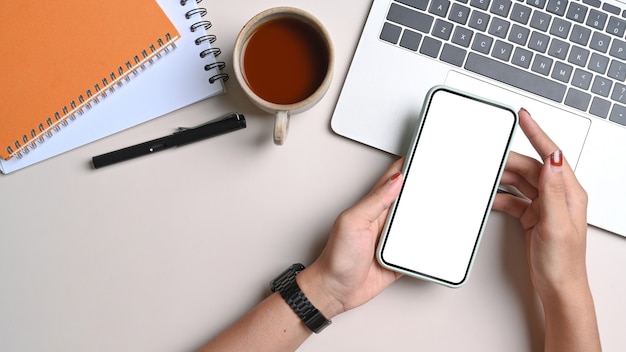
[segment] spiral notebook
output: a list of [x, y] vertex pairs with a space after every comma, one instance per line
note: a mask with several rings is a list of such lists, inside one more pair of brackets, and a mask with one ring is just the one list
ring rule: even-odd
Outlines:
[[188, 1], [174, 0], [157, 0], [159, 4], [178, 30], [181, 37], [175, 44], [177, 49], [171, 51], [155, 64], [134, 78], [130, 84], [125, 84], [119, 91], [106, 97], [106, 103], [99, 104], [98, 107], [85, 112], [84, 116], [75, 120], [53, 137], [20, 159], [0, 160], [0, 171], [7, 174], [139, 124], [196, 102], [225, 92], [224, 81], [229, 77], [220, 71], [226, 66], [216, 58], [221, 51], [213, 45], [217, 37], [206, 32], [211, 32], [211, 22], [207, 20], [210, 16], [207, 9], [195, 0]]
[[3, 37], [0, 49], [0, 75], [4, 82], [0, 87], [0, 96], [3, 101], [0, 105], [0, 157], [6, 160], [24, 155], [66, 124], [68, 119], [73, 119], [100, 102], [172, 48], [174, 43], [179, 37], [179, 33], [160, 7], [154, 0], [114, 0], [100, 1], [65, 0], [39, 2], [25, 1], [3, 1], [0, 6], [0, 31]]

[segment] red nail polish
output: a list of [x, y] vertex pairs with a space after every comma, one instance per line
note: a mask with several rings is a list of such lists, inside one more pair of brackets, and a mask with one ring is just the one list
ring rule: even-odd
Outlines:
[[561, 150], [558, 150], [551, 154], [550, 161], [551, 165], [557, 167], [561, 167], [563, 163], [562, 152]]
[[391, 176], [389, 180], [391, 182], [395, 182], [399, 177], [400, 179], [401, 173], [402, 172], [396, 172], [395, 174]]

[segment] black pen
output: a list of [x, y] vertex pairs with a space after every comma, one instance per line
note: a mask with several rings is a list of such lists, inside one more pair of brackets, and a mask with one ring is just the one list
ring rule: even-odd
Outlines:
[[98, 168], [153, 153], [173, 147], [176, 147], [244, 128], [246, 127], [246, 121], [244, 115], [232, 112], [201, 125], [190, 128], [180, 128], [171, 135], [152, 140], [101, 155], [93, 157], [92, 161], [94, 168]]

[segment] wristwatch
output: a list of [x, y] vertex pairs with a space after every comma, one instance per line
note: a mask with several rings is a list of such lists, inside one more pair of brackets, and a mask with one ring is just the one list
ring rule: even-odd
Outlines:
[[271, 281], [270, 286], [272, 292], [279, 292], [284, 299], [309, 329], [315, 333], [319, 333], [325, 328], [333, 322], [326, 318], [308, 299], [297, 284], [296, 275], [305, 269], [304, 265], [298, 263], [292, 265], [277, 277]]

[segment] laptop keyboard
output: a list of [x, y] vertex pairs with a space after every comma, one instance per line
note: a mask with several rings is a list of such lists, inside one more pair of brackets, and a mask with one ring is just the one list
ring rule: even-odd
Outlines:
[[626, 30], [626, 12], [612, 5], [595, 0], [572, 1], [564, 0], [398, 0], [392, 1], [379, 38], [395, 45], [509, 85], [626, 127], [626, 42], [624, 38]]

